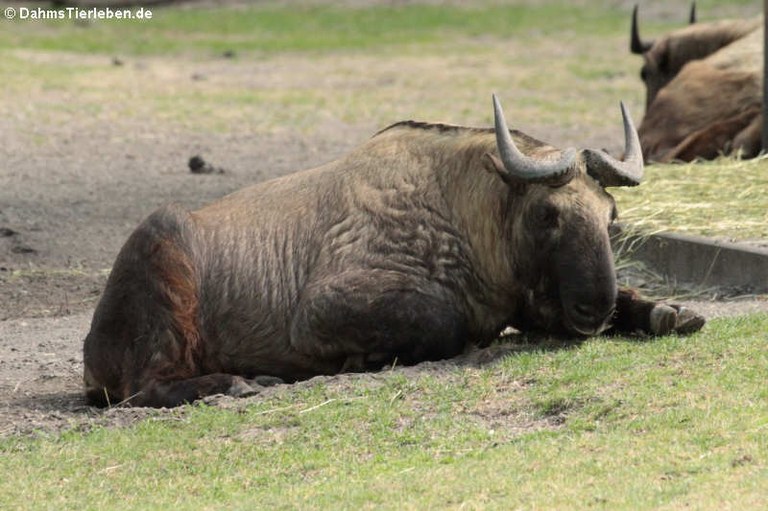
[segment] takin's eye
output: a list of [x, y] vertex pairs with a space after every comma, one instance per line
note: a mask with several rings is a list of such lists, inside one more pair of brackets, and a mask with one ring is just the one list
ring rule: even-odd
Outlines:
[[667, 72], [670, 64], [670, 56], [668, 51], [665, 51], [659, 56], [657, 64], [658, 69], [663, 72]]
[[641, 68], [640, 75], [640, 77], [643, 82], [647, 81], [649, 72], [646, 65]]

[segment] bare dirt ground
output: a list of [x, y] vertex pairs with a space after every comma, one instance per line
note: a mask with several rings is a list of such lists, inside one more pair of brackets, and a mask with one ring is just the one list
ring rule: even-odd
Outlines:
[[[311, 82], [312, 87], [333, 89], [350, 85], [326, 79], [309, 58], [304, 60], [307, 76], [293, 62], [284, 66], [278, 61], [247, 63], [216, 60], [202, 64], [156, 60], [145, 67], [129, 63], [129, 76], [107, 78], [110, 65], [106, 59], [104, 84], [83, 84], [82, 97], [68, 86], [19, 84], [0, 100], [0, 287], [0, 436], [90, 427], [97, 424], [122, 425], [159, 412], [137, 409], [96, 410], [85, 406], [81, 395], [82, 341], [88, 329], [90, 318], [117, 252], [134, 227], [155, 208], [172, 201], [193, 208], [245, 185], [331, 160], [393, 121], [349, 121], [332, 114], [313, 115], [314, 129], [307, 131], [276, 127], [266, 129], [255, 121], [243, 126], [237, 114], [231, 114], [231, 127], [211, 129], [208, 121], [187, 115], [179, 122], [168, 122], [155, 116], [141, 100], [160, 91], [166, 95], [201, 82], [215, 84], [228, 82], [251, 84], [260, 80], [294, 80]], [[710, 317], [768, 310], [768, 301], [754, 299], [743, 301], [693, 304]], [[581, 144], [585, 135], [579, 126], [571, 124], [549, 130], [547, 139], [557, 143]], [[40, 61], [48, 59], [71, 60], [73, 66], [94, 66], [93, 57], [20, 53], [14, 57]], [[188, 158], [199, 154], [225, 173], [200, 175], [188, 172]], [[397, 79], [398, 62], [356, 87], [367, 87]], [[614, 127], [597, 126], [586, 135], [589, 141], [618, 140]], [[355, 68], [361, 62], [339, 59], [337, 66]], [[351, 72], [338, 74], [353, 82], [362, 78]], [[463, 70], [437, 63], [433, 65], [459, 74]], [[493, 357], [487, 352], [478, 359]]]

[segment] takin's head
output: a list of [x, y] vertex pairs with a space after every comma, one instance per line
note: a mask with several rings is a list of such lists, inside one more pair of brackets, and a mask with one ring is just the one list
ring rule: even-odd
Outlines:
[[621, 104], [625, 136], [625, 156], [622, 162], [604, 152], [590, 149], [554, 151], [551, 159], [527, 156], [519, 150], [510, 134], [499, 102], [494, 95], [495, 127], [499, 157], [488, 154], [489, 169], [496, 171], [507, 184], [515, 198], [505, 228], [509, 243], [515, 280], [525, 286], [524, 323], [520, 327], [532, 327], [552, 331], [562, 330], [583, 335], [596, 334], [608, 327], [612, 317], [618, 292], [612, 251], [609, 236], [609, 227], [617, 215], [614, 199], [604, 188], [615, 186], [634, 186], [640, 183], [643, 173], [643, 160], [637, 132], [625, 107]]
[[690, 12], [689, 25], [654, 40], [643, 40], [640, 35], [638, 25], [638, 5], [634, 6], [631, 25], [630, 48], [631, 52], [642, 56], [644, 61], [640, 75], [646, 87], [646, 111], [660, 90], [675, 77], [688, 62], [705, 58], [753, 31], [760, 26], [760, 22], [755, 20], [726, 20], [707, 23], [696, 23], [696, 6], [694, 1]]

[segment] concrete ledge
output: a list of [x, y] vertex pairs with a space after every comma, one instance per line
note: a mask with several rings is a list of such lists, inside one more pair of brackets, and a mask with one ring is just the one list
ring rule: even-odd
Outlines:
[[742, 293], [768, 294], [768, 249], [742, 244], [716, 240], [696, 236], [668, 233], [641, 236], [627, 236], [618, 242], [629, 258], [642, 262], [664, 276], [703, 287], [717, 287], [738, 288]]

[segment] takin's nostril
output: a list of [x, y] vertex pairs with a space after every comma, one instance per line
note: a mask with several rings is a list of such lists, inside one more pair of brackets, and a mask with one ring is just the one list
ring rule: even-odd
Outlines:
[[572, 317], [577, 321], [586, 324], [595, 324], [595, 325], [604, 323], [609, 320], [613, 313], [613, 308], [606, 310], [602, 308], [586, 304], [574, 304], [572, 311]]
[[570, 329], [583, 335], [594, 335], [605, 329], [610, 317], [610, 310], [608, 314], [602, 308], [584, 302], [573, 304], [567, 309], [566, 318], [567, 325]]

